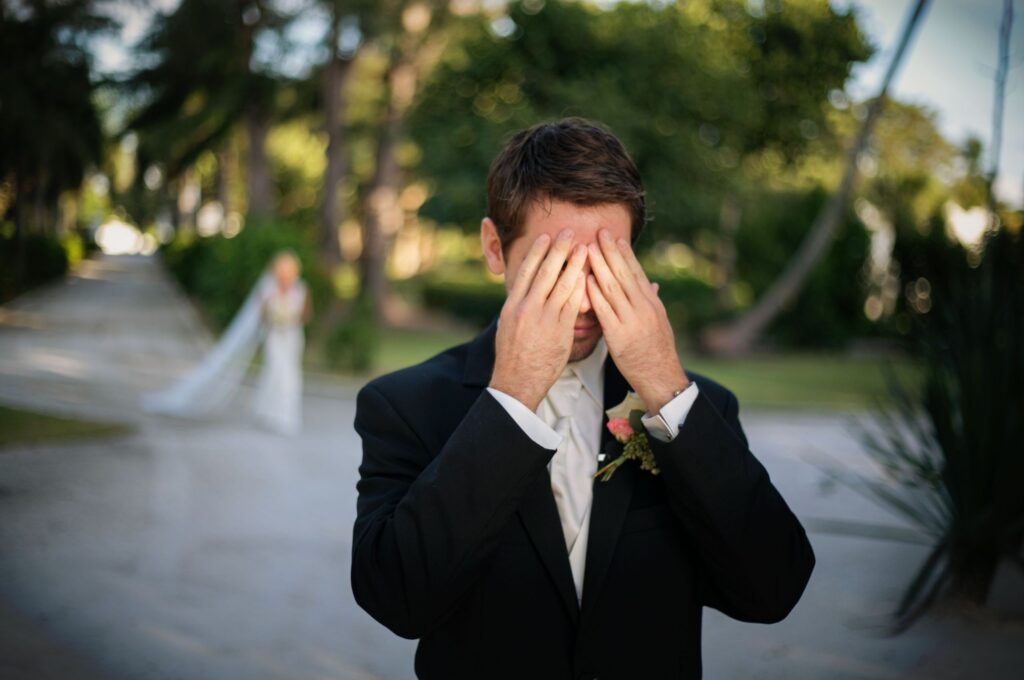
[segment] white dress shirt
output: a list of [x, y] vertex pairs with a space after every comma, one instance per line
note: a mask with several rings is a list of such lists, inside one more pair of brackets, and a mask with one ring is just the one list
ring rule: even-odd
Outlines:
[[[604, 370], [608, 349], [602, 336], [588, 357], [568, 364], [534, 412], [515, 397], [491, 387], [486, 387], [530, 438], [543, 447], [557, 450], [547, 467], [550, 473], [553, 465], [563, 465], [574, 458], [564, 455], [563, 442], [567, 435], [556, 431], [555, 425], [560, 420], [553, 405], [552, 393], [557, 390], [577, 390], [578, 394], [571, 417], [576, 436], [572, 445], [582, 446], [593, 455], [585, 460], [585, 464], [572, 467], [572, 474], [581, 478], [574, 484], [571, 495], [575, 504], [583, 504], [582, 522], [577, 533], [566, 526], [575, 524], [561, 516], [566, 537], [569, 560], [576, 588], [577, 598], [581, 600], [593, 481], [592, 476], [597, 470], [601, 431], [604, 415], [603, 402]], [[698, 394], [697, 384], [691, 381], [688, 387], [662, 407], [658, 413], [642, 416], [641, 421], [650, 435], [662, 441], [670, 441], [675, 438]], [[555, 488], [556, 502], [562, 512], [566, 499], [557, 497], [559, 489]], [[552, 474], [554, 488], [557, 473], [564, 473], [565, 467]], [[559, 404], [566, 403], [564, 394], [560, 394]]]

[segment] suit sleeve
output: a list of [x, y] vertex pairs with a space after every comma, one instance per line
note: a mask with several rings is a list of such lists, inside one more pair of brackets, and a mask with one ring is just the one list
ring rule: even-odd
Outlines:
[[371, 383], [358, 392], [354, 427], [362, 439], [363, 457], [359, 470], [357, 514], [353, 532], [351, 582], [357, 604], [398, 635], [412, 639], [428, 634], [452, 612], [475, 581], [482, 565], [534, 476], [543, 472], [554, 451], [535, 443], [486, 389], [481, 393], [438, 453], [429, 450], [385, 395]]
[[742, 621], [770, 623], [784, 619], [799, 600], [816, 561], [804, 529], [772, 483], [766, 470], [748, 449], [747, 440], [738, 419], [738, 403], [731, 391], [721, 412], [701, 390], [674, 439], [668, 442], [652, 439], [651, 447], [668, 488], [671, 507], [688, 531], [702, 560], [701, 590], [704, 603]]

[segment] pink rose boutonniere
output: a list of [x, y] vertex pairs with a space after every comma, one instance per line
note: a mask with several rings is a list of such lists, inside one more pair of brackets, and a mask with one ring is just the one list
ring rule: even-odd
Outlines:
[[642, 424], [641, 418], [647, 411], [646, 405], [634, 391], [628, 391], [625, 399], [618, 405], [605, 411], [608, 416], [607, 427], [616, 440], [623, 445], [622, 454], [601, 468], [594, 475], [595, 479], [600, 476], [600, 481], [608, 481], [616, 469], [628, 460], [635, 459], [640, 461], [641, 469], [646, 470], [656, 475], [660, 473], [652, 453], [646, 432]]

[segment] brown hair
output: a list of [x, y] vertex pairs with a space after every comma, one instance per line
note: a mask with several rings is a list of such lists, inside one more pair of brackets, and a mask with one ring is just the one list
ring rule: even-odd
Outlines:
[[562, 200], [585, 206], [613, 203], [623, 203], [631, 216], [631, 244], [635, 244], [647, 219], [645, 194], [639, 172], [620, 140], [602, 125], [579, 117], [570, 117], [554, 122], [542, 123], [513, 134], [491, 165], [487, 180], [487, 215], [496, 224], [503, 251], [520, 235], [529, 206], [535, 201], [547, 199]]

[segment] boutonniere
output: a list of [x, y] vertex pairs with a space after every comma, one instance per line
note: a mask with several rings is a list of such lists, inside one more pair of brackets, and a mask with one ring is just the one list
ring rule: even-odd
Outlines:
[[606, 411], [608, 418], [607, 427], [617, 441], [623, 444], [622, 454], [598, 470], [592, 477], [596, 478], [600, 475], [600, 481], [608, 481], [616, 469], [625, 462], [632, 459], [639, 460], [642, 469], [656, 475], [660, 472], [656, 464], [641, 417], [647, 412], [646, 406], [635, 392], [627, 391], [626, 397], [621, 403]]

